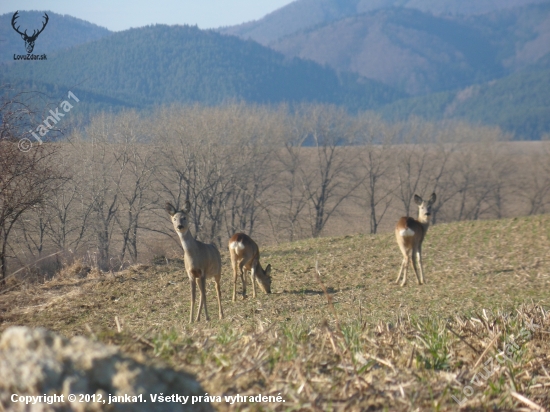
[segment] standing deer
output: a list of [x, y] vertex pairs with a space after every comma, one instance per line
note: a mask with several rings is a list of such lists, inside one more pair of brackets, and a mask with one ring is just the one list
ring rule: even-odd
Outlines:
[[236, 301], [236, 295], [237, 279], [238, 275], [237, 268], [239, 269], [243, 287], [243, 299], [246, 299], [246, 277], [245, 279], [243, 268], [251, 272], [253, 295], [254, 299], [256, 296], [256, 289], [255, 284], [257, 279], [260, 288], [267, 294], [271, 293], [271, 276], [270, 278], [271, 265], [268, 265], [264, 270], [259, 262], [260, 256], [259, 249], [256, 243], [247, 235], [243, 233], [236, 233], [230, 239], [228, 243], [229, 250], [234, 274], [233, 296], [231, 300]]
[[184, 210], [177, 211], [171, 203], [166, 203], [165, 210], [170, 214], [174, 228], [180, 239], [184, 252], [184, 260], [185, 266], [191, 285], [191, 302], [190, 323], [192, 323], [195, 303], [196, 291], [196, 284], [199, 284], [200, 294], [199, 308], [195, 321], [199, 321], [203, 305], [207, 322], [209, 319], [206, 302], [206, 279], [213, 278], [215, 283], [219, 310], [219, 318], [223, 319], [220, 284], [221, 274], [221, 257], [217, 248], [212, 244], [206, 244], [196, 240], [191, 234], [189, 229], [190, 225], [189, 217], [189, 213], [191, 206], [188, 200], [186, 201]]
[[436, 200], [436, 195], [434, 192], [428, 201], [424, 201], [421, 197], [415, 194], [414, 201], [419, 208], [418, 219], [410, 217], [401, 217], [396, 225], [395, 232], [397, 242], [404, 257], [401, 266], [396, 282], [397, 285], [403, 272], [403, 279], [401, 286], [405, 285], [407, 277], [407, 269], [412, 256], [413, 266], [419, 285], [424, 284], [424, 277], [422, 263], [422, 244], [427, 232], [429, 225], [429, 217], [431, 213], [431, 208]]

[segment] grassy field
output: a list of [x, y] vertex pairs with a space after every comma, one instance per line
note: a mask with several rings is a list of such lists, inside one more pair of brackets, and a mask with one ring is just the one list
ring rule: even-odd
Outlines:
[[218, 320], [214, 286], [208, 283], [207, 299], [211, 322], [188, 325], [190, 287], [181, 263], [132, 267], [122, 272], [105, 275], [93, 271], [84, 278], [77, 277], [78, 265], [66, 269], [52, 280], [40, 285], [11, 284], [0, 296], [0, 331], [12, 325], [44, 326], [68, 336], [79, 334], [120, 346], [129, 353], [143, 352], [172, 366], [195, 373], [209, 395], [281, 395], [285, 403], [213, 403], [220, 410], [488, 410], [533, 410], [535, 404], [550, 410], [550, 246], [550, 215], [492, 221], [462, 222], [432, 226], [423, 245], [426, 285], [418, 286], [413, 272], [404, 288], [394, 285], [401, 259], [393, 234], [311, 239], [262, 249], [262, 264], [272, 263], [273, 293], [252, 298], [249, 284], [249, 299], [231, 302], [232, 277], [227, 250], [223, 250], [222, 298], [225, 320]]

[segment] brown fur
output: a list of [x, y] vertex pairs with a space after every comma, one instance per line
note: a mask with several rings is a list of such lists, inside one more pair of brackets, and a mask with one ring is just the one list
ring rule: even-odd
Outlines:
[[201, 311], [204, 306], [205, 318], [209, 321], [206, 302], [206, 279], [213, 278], [215, 283], [219, 310], [219, 318], [223, 320], [223, 313], [221, 303], [221, 292], [220, 288], [221, 270], [221, 257], [219, 252], [215, 245], [203, 243], [194, 239], [189, 230], [190, 223], [189, 218], [190, 204], [187, 200], [185, 209], [178, 211], [169, 203], [167, 203], [165, 209], [170, 214], [174, 228], [180, 239], [184, 252], [184, 261], [191, 287], [191, 300], [190, 323], [192, 323], [196, 296], [196, 285], [198, 284], [200, 293], [199, 308], [197, 313], [196, 322], [200, 319]]
[[431, 207], [437, 198], [434, 192], [428, 201], [423, 201], [421, 197], [415, 195], [414, 200], [419, 208], [418, 220], [411, 217], [401, 217], [397, 223], [395, 229], [396, 240], [403, 255], [403, 259], [397, 279], [395, 283], [398, 283], [403, 272], [403, 279], [401, 286], [406, 285], [407, 275], [407, 270], [410, 262], [412, 261], [413, 268], [417, 277], [419, 286], [424, 283], [424, 277], [421, 252], [422, 250], [422, 244], [429, 226], [429, 217], [431, 213]]
[[[238, 273], [240, 273], [243, 287], [243, 299], [246, 299], [246, 280], [244, 274], [244, 270], [249, 271], [252, 279], [253, 297], [256, 298], [256, 291], [255, 284], [257, 280], [261, 289], [266, 293], [271, 293], [271, 276], [270, 278], [271, 265], [268, 265], [264, 271], [260, 263], [260, 253], [257, 244], [247, 235], [243, 233], [236, 233], [229, 239], [228, 244], [234, 275], [234, 284], [232, 301], [236, 301], [236, 289]], [[242, 244], [244, 248], [239, 248], [237, 244]]]

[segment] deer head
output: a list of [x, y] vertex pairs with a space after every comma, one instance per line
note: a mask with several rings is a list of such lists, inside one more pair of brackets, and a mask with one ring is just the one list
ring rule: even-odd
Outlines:
[[271, 271], [271, 264], [268, 265], [265, 269], [265, 270], [261, 268], [261, 267], [258, 263], [258, 268], [259, 270], [256, 276], [257, 279], [261, 289], [267, 294], [271, 294], [271, 287], [272, 279], [270, 275]]
[[415, 204], [417, 205], [419, 209], [418, 220], [423, 223], [428, 221], [432, 211], [432, 206], [436, 200], [436, 195], [437, 194], [433, 193], [429, 200], [425, 201], [419, 196], [415, 194], [414, 199]]
[[33, 34], [31, 36], [27, 35], [27, 29], [22, 33], [19, 29], [20, 26], [16, 27], [16, 20], [19, 16], [18, 15], [18, 11], [16, 11], [13, 16], [11, 22], [13, 28], [16, 32], [20, 34], [22, 38], [25, 42], [25, 48], [29, 54], [33, 52], [35, 42], [40, 33], [44, 30], [49, 20], [48, 16], [45, 12], [44, 16], [45, 20], [41, 29], [37, 31], [38, 30], [33, 30]]
[[174, 228], [176, 232], [184, 234], [189, 228], [190, 224], [189, 217], [189, 213], [191, 209], [191, 205], [189, 201], [186, 201], [184, 210], [178, 210], [171, 204], [168, 201], [165, 206], [165, 210], [170, 214]]

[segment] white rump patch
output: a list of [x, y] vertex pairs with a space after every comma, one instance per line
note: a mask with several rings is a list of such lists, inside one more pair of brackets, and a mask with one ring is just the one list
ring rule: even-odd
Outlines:
[[415, 232], [409, 228], [405, 229], [403, 229], [400, 231], [400, 235], [403, 237], [409, 237], [414, 236]]
[[236, 250], [241, 250], [245, 249], [244, 243], [235, 241], [231, 243], [230, 248]]

